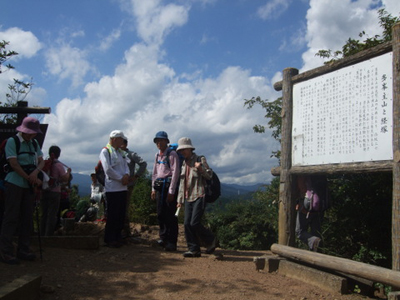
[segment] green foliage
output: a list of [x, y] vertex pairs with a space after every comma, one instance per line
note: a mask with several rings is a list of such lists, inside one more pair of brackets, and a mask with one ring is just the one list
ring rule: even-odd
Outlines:
[[[244, 99], [244, 105], [247, 109], [251, 109], [256, 104], [260, 105], [264, 109], [266, 113], [264, 117], [268, 120], [268, 128], [272, 129], [272, 137], [281, 143], [281, 121], [282, 101], [281, 97], [273, 101], [269, 102], [267, 99], [263, 100], [259, 97], [253, 97], [249, 100]], [[265, 126], [261, 125], [255, 125], [253, 128], [254, 132], [259, 133], [265, 133]], [[280, 150], [276, 150], [278, 151], [273, 151], [271, 157], [275, 157], [279, 159], [280, 157]]]
[[[70, 207], [71, 209], [75, 209], [77, 208], [77, 204], [81, 199], [79, 195], [79, 189], [78, 185], [74, 184], [73, 186], [72, 184], [71, 190], [69, 194], [69, 199]], [[88, 203], [89, 201], [89, 196], [85, 197], [83, 197], [83, 199], [87, 198]]]
[[10, 50], [12, 51], [6, 49], [7, 45], [9, 45], [9, 42], [3, 40], [1, 41], [0, 42], [0, 74], [5, 71], [2, 71], [2, 67], [3, 65], [8, 69], [14, 69], [14, 67], [10, 64], [4, 65], [4, 63], [12, 57], [18, 55], [18, 53], [14, 51]]
[[[17, 79], [13, 79], [13, 84], [8, 84], [8, 88], [9, 92], [6, 95], [6, 100], [4, 103], [0, 101], [0, 105], [4, 107], [16, 107], [18, 101], [24, 101], [30, 92], [33, 86], [33, 82], [31, 77], [30, 82], [25, 82]], [[6, 50], [6, 46], [10, 44], [4, 40], [0, 42], [0, 75], [2, 72], [2, 65], [9, 59], [14, 56], [18, 55], [18, 53], [14, 51]], [[7, 124], [14, 124], [17, 122], [17, 118], [16, 114], [2, 114], [1, 118], [0, 123]], [[8, 69], [15, 69], [12, 65], [9, 64], [4, 66]]]
[[212, 231], [217, 234], [221, 247], [227, 249], [258, 250], [264, 250], [269, 249], [272, 244], [276, 242], [277, 238], [277, 217], [278, 213], [277, 196], [279, 194], [274, 192], [279, 184], [279, 179], [275, 178], [270, 185], [266, 187], [266, 192], [259, 191], [254, 194], [252, 199], [229, 203], [224, 207], [217, 207], [207, 214], [206, 219]]
[[153, 225], [157, 224], [156, 201], [151, 200], [151, 180], [149, 176], [143, 176], [138, 179], [133, 191], [131, 200], [128, 207], [130, 219], [131, 222], [139, 223], [149, 225]]
[[[373, 47], [388, 41], [392, 40], [392, 28], [396, 23], [400, 21], [400, 18], [394, 17], [383, 9], [378, 10], [379, 19], [379, 23], [383, 30], [382, 36], [376, 35], [372, 37], [368, 37], [363, 41], [355, 39], [349, 38], [343, 47], [341, 51], [339, 50], [333, 52], [332, 50], [319, 50], [316, 54], [316, 56], [329, 59], [325, 64], [353, 55], [359, 52]], [[366, 37], [367, 35], [364, 30], [358, 34], [360, 38]]]
[[324, 251], [330, 254], [372, 264], [390, 268], [391, 266], [391, 220], [392, 198], [392, 174], [388, 173], [381, 174], [354, 174], [334, 177], [329, 180], [329, 186], [331, 197], [332, 207], [326, 212], [323, 227]]

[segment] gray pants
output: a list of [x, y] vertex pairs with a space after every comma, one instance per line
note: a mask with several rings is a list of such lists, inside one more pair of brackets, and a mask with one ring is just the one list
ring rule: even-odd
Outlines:
[[308, 218], [306, 213], [302, 212], [303, 208], [304, 207], [300, 207], [299, 211], [297, 211], [296, 226], [296, 234], [299, 239], [303, 242], [308, 245], [309, 249], [312, 250], [314, 242], [317, 238], [321, 238], [321, 220], [322, 214], [317, 212], [308, 214]]
[[54, 235], [54, 232], [56, 228], [57, 220], [60, 216], [58, 215], [59, 211], [60, 201], [61, 197], [61, 193], [57, 192], [48, 191], [44, 191], [41, 200], [42, 215], [41, 222], [40, 231], [42, 236], [50, 236]]
[[18, 250], [29, 252], [30, 239], [33, 228], [33, 205], [34, 195], [32, 190], [28, 188], [22, 188], [13, 184], [8, 183], [6, 186], [5, 208], [0, 240], [0, 250], [8, 254], [13, 255], [14, 251], [13, 241], [13, 237], [18, 227]]

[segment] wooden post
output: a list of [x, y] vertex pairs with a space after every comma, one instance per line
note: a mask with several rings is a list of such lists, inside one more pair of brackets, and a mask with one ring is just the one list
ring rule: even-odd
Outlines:
[[291, 150], [292, 126], [293, 93], [292, 76], [296, 75], [300, 72], [294, 68], [287, 68], [283, 70], [282, 91], [282, 121], [281, 144], [281, 170], [280, 175], [279, 200], [279, 244], [286, 245], [294, 245], [295, 241], [295, 216], [294, 201], [292, 201], [292, 179], [290, 174], [290, 170], [292, 162]]
[[392, 39], [393, 47], [392, 49], [393, 53], [393, 160], [394, 158], [393, 167], [393, 183], [392, 216], [392, 269], [395, 270], [400, 271], [400, 23], [397, 23], [393, 28], [392, 34], [393, 40]]

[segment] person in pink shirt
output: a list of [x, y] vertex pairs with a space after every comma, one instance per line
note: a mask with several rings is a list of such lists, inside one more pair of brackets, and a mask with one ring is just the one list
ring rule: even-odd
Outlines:
[[159, 225], [159, 233], [160, 239], [157, 243], [161, 246], [164, 247], [166, 251], [176, 251], [177, 247], [178, 229], [178, 221], [175, 215], [177, 207], [177, 184], [179, 180], [180, 168], [180, 162], [176, 151], [172, 151], [168, 146], [169, 142], [168, 136], [165, 131], [159, 131], [153, 140], [159, 151], [156, 153], [152, 177], [152, 187], [151, 198], [157, 201], [157, 214]]
[[60, 203], [61, 195], [61, 187], [62, 183], [67, 182], [71, 175], [71, 169], [69, 168], [65, 169], [64, 165], [58, 160], [61, 153], [61, 149], [57, 146], [54, 145], [49, 148], [49, 159], [48, 161], [50, 165], [48, 173], [50, 178], [48, 188], [44, 189], [42, 193], [41, 204], [42, 213], [42, 217], [41, 221], [40, 228], [41, 235], [46, 236], [50, 236], [54, 235], [56, 227]]

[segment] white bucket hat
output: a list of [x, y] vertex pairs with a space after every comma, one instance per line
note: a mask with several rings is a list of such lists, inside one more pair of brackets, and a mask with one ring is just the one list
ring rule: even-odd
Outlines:
[[190, 138], [184, 137], [183, 137], [178, 140], [178, 146], [177, 151], [185, 149], [191, 149], [195, 150], [195, 147], [193, 147], [192, 143]]

